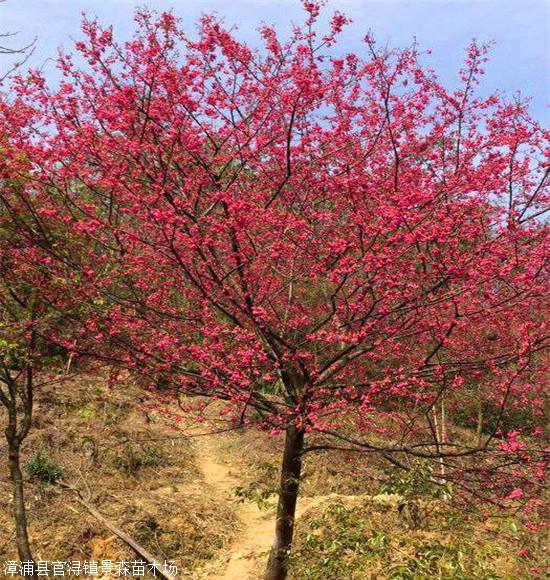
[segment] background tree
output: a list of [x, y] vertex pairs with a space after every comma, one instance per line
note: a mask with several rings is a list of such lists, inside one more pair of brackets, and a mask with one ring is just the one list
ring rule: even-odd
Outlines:
[[[78, 327], [79, 316], [86, 312], [85, 298], [78, 290], [83, 263], [77, 259], [77, 238], [69, 239], [60, 222], [52, 221], [42, 209], [28, 182], [31, 169], [28, 158], [10, 145], [9, 133], [2, 131], [0, 182], [0, 402], [4, 409], [0, 416], [7, 444], [9, 469], [13, 487], [13, 504], [16, 542], [20, 561], [33, 562], [29, 540], [21, 460], [22, 448], [33, 422], [33, 403], [36, 391], [48, 384], [64, 381], [63, 371], [54, 364], [55, 359], [68, 354], [66, 346]], [[18, 130], [15, 123], [10, 129], [16, 134]]]
[[19, 556], [22, 561], [32, 561], [27, 529], [27, 521], [24, 498], [23, 478], [20, 465], [21, 446], [31, 427], [33, 402], [34, 380], [33, 361], [35, 357], [36, 337], [33, 327], [35, 323], [35, 308], [32, 293], [22, 296], [15, 291], [11, 285], [7, 287], [2, 283], [0, 349], [1, 362], [0, 379], [0, 400], [4, 407], [7, 415], [5, 435], [8, 446], [8, 460], [13, 487], [14, 513], [17, 545]]
[[[36, 39], [26, 45], [20, 46], [10, 46], [12, 40], [19, 34], [15, 32], [4, 31], [0, 33], [0, 54], [4, 60], [14, 57], [17, 59], [11, 65], [0, 77], [0, 82], [5, 81], [12, 73], [25, 64], [33, 53]], [[6, 1], [4, 0], [0, 0], [0, 5]]]

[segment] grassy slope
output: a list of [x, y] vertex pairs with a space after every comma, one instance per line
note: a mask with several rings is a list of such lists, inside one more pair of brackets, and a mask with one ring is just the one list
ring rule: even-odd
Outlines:
[[[27, 502], [29, 507], [31, 536], [36, 558], [51, 560], [132, 560], [136, 556], [77, 503], [71, 492], [36, 480], [41, 468], [60, 467], [64, 478], [80, 489], [105, 516], [161, 558], [174, 559], [186, 572], [185, 577], [204, 577], [200, 570], [214, 570], [209, 577], [216, 578], [233, 547], [237, 545], [246, 523], [237, 521], [246, 513], [226, 494], [215, 493], [204, 479], [200, 453], [214, 446], [217, 457], [230, 464], [231, 482], [239, 478], [241, 500], [257, 502], [268, 513], [274, 502], [280, 439], [247, 430], [209, 438], [207, 447], [168, 429], [162, 421], [138, 413], [140, 391], [129, 381], [121, 381], [111, 390], [105, 375], [80, 373], [65, 383], [45, 388], [38, 393], [34, 428], [25, 446], [24, 461], [34, 464], [35, 476], [27, 482]], [[512, 519], [494, 519], [485, 524], [472, 513], [464, 513], [439, 500], [413, 494], [379, 494], [386, 475], [382, 464], [363, 464], [342, 454], [332, 452], [307, 456], [291, 576], [295, 579], [446, 578], [497, 578], [522, 579], [542, 577], [542, 538], [524, 535]], [[0, 458], [0, 507], [0, 541], [0, 561], [15, 559], [5, 453]], [[520, 558], [516, 553], [527, 546], [532, 556]], [[264, 526], [271, 528], [273, 523], [267, 518]]]

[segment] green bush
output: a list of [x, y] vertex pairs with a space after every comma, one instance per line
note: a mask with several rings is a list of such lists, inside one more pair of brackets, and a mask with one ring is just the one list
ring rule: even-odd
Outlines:
[[468, 580], [477, 579], [490, 580], [510, 577], [496, 573], [495, 564], [501, 552], [492, 542], [480, 542], [471, 538], [472, 530], [466, 527], [464, 522], [446, 528], [440, 517], [436, 517], [438, 525], [434, 527], [434, 522], [425, 521], [419, 529], [410, 529], [400, 516], [395, 501], [388, 497], [387, 501], [366, 500], [357, 505], [349, 506], [339, 502], [331, 505], [319, 515], [308, 520], [300, 525], [298, 542], [291, 556], [291, 579], [296, 580], [360, 580], [371, 578], [406, 579], [414, 580], [438, 578], [442, 580]]
[[408, 471], [404, 471], [400, 469], [394, 469], [388, 472], [389, 476], [387, 481], [380, 487], [380, 493], [397, 494], [401, 496], [406, 500], [422, 498], [444, 498], [449, 499], [453, 494], [452, 486], [448, 483], [443, 485], [435, 483], [432, 467], [423, 465], [418, 465]]
[[54, 484], [62, 477], [63, 473], [62, 468], [53, 461], [43, 456], [39, 453], [31, 458], [26, 464], [25, 468], [31, 480], [37, 481], [43, 484]]
[[[488, 400], [482, 402], [481, 408], [483, 417], [483, 434], [487, 435], [498, 429], [504, 432], [517, 429], [531, 429], [537, 426], [539, 422], [535, 420], [529, 408], [508, 407], [501, 416], [501, 407], [493, 401]], [[478, 410], [476, 406], [470, 405], [468, 401], [465, 401], [452, 411], [453, 422], [458, 426], [473, 430], [477, 429], [477, 416]]]

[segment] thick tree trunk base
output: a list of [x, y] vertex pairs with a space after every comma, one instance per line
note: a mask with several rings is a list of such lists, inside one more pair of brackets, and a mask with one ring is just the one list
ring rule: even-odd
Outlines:
[[301, 456], [304, 445], [304, 433], [293, 426], [286, 429], [285, 446], [281, 471], [280, 493], [277, 510], [277, 517], [274, 543], [269, 556], [265, 574], [265, 580], [285, 580], [288, 570], [288, 558], [292, 542], [296, 509], [302, 464]]

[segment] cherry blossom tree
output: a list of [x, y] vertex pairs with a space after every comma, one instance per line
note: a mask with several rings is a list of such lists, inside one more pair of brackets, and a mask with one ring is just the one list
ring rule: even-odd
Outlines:
[[[87, 239], [86, 265], [72, 264], [88, 287], [89, 315], [77, 332], [94, 337], [97, 349], [147, 377], [160, 376], [176, 395], [197, 396], [198, 411], [212, 399], [224, 403], [224, 415], [239, 423], [285, 435], [276, 528], [266, 578], [285, 578], [304, 453], [334, 447], [381, 457], [401, 469], [409, 469], [411, 459], [435, 463], [438, 481], [450, 481], [460, 492], [483, 495], [490, 480], [493, 499], [506, 502], [528, 497], [542, 477], [544, 462], [540, 440], [544, 400], [544, 357], [548, 329], [542, 301], [549, 284], [545, 267], [549, 240], [543, 216], [548, 199], [548, 132], [529, 116], [526, 102], [477, 94], [487, 47], [471, 44], [455, 90], [446, 89], [423, 63], [429, 57], [415, 46], [400, 50], [382, 49], [367, 35], [361, 54], [342, 54], [337, 41], [347, 17], [335, 12], [325, 35], [317, 30], [321, 3], [304, 1], [305, 21], [284, 40], [269, 25], [260, 27], [263, 49], [251, 49], [211, 15], [201, 18], [195, 35], [189, 36], [171, 13], [136, 12], [137, 31], [129, 42], [120, 43], [94, 20], [84, 21], [85, 40], [75, 45], [87, 66], [77, 66], [69, 53], [58, 58], [63, 80], [53, 89], [38, 72], [14, 84], [15, 102], [3, 109], [1, 130], [34, 164], [28, 192], [42, 216], [67, 228], [67, 239]], [[497, 409], [493, 426], [480, 425], [478, 436], [449, 436], [445, 414], [466, 395]], [[506, 415], [517, 407], [528, 408], [533, 421], [529, 429], [505, 430]]]
[[21, 452], [23, 444], [32, 426], [35, 391], [53, 378], [37, 374], [49, 359], [47, 336], [55, 329], [61, 330], [63, 316], [50, 307], [48, 300], [53, 298], [51, 291], [55, 285], [49, 278], [47, 264], [42, 268], [37, 268], [35, 249], [14, 226], [13, 217], [22, 228], [23, 224], [13, 204], [3, 205], [11, 198], [9, 190], [18, 186], [3, 180], [0, 196], [0, 317], [0, 405], [0, 419], [6, 439], [9, 470], [13, 488], [13, 506], [16, 543], [20, 560], [27, 563], [33, 561], [28, 535], [23, 478], [21, 467]]
[[[28, 182], [32, 169], [28, 158], [20, 151], [10, 146], [8, 133], [4, 132], [0, 145], [0, 423], [6, 439], [8, 464], [13, 490], [13, 506], [16, 543], [20, 561], [33, 563], [31, 546], [29, 540], [23, 476], [21, 468], [22, 448], [33, 424], [35, 393], [46, 385], [63, 382], [66, 375], [52, 367], [52, 352], [64, 353], [66, 343], [84, 345], [78, 334], [72, 335], [87, 317], [85, 300], [87, 295], [78, 292], [83, 261], [78, 259], [78, 239], [61, 227], [62, 223], [42, 217], [38, 197], [34, 196]], [[10, 131], [17, 133], [18, 129], [16, 118], [12, 114]], [[27, 577], [35, 577], [30, 565], [23, 574]], [[28, 119], [24, 114], [19, 119]]]

